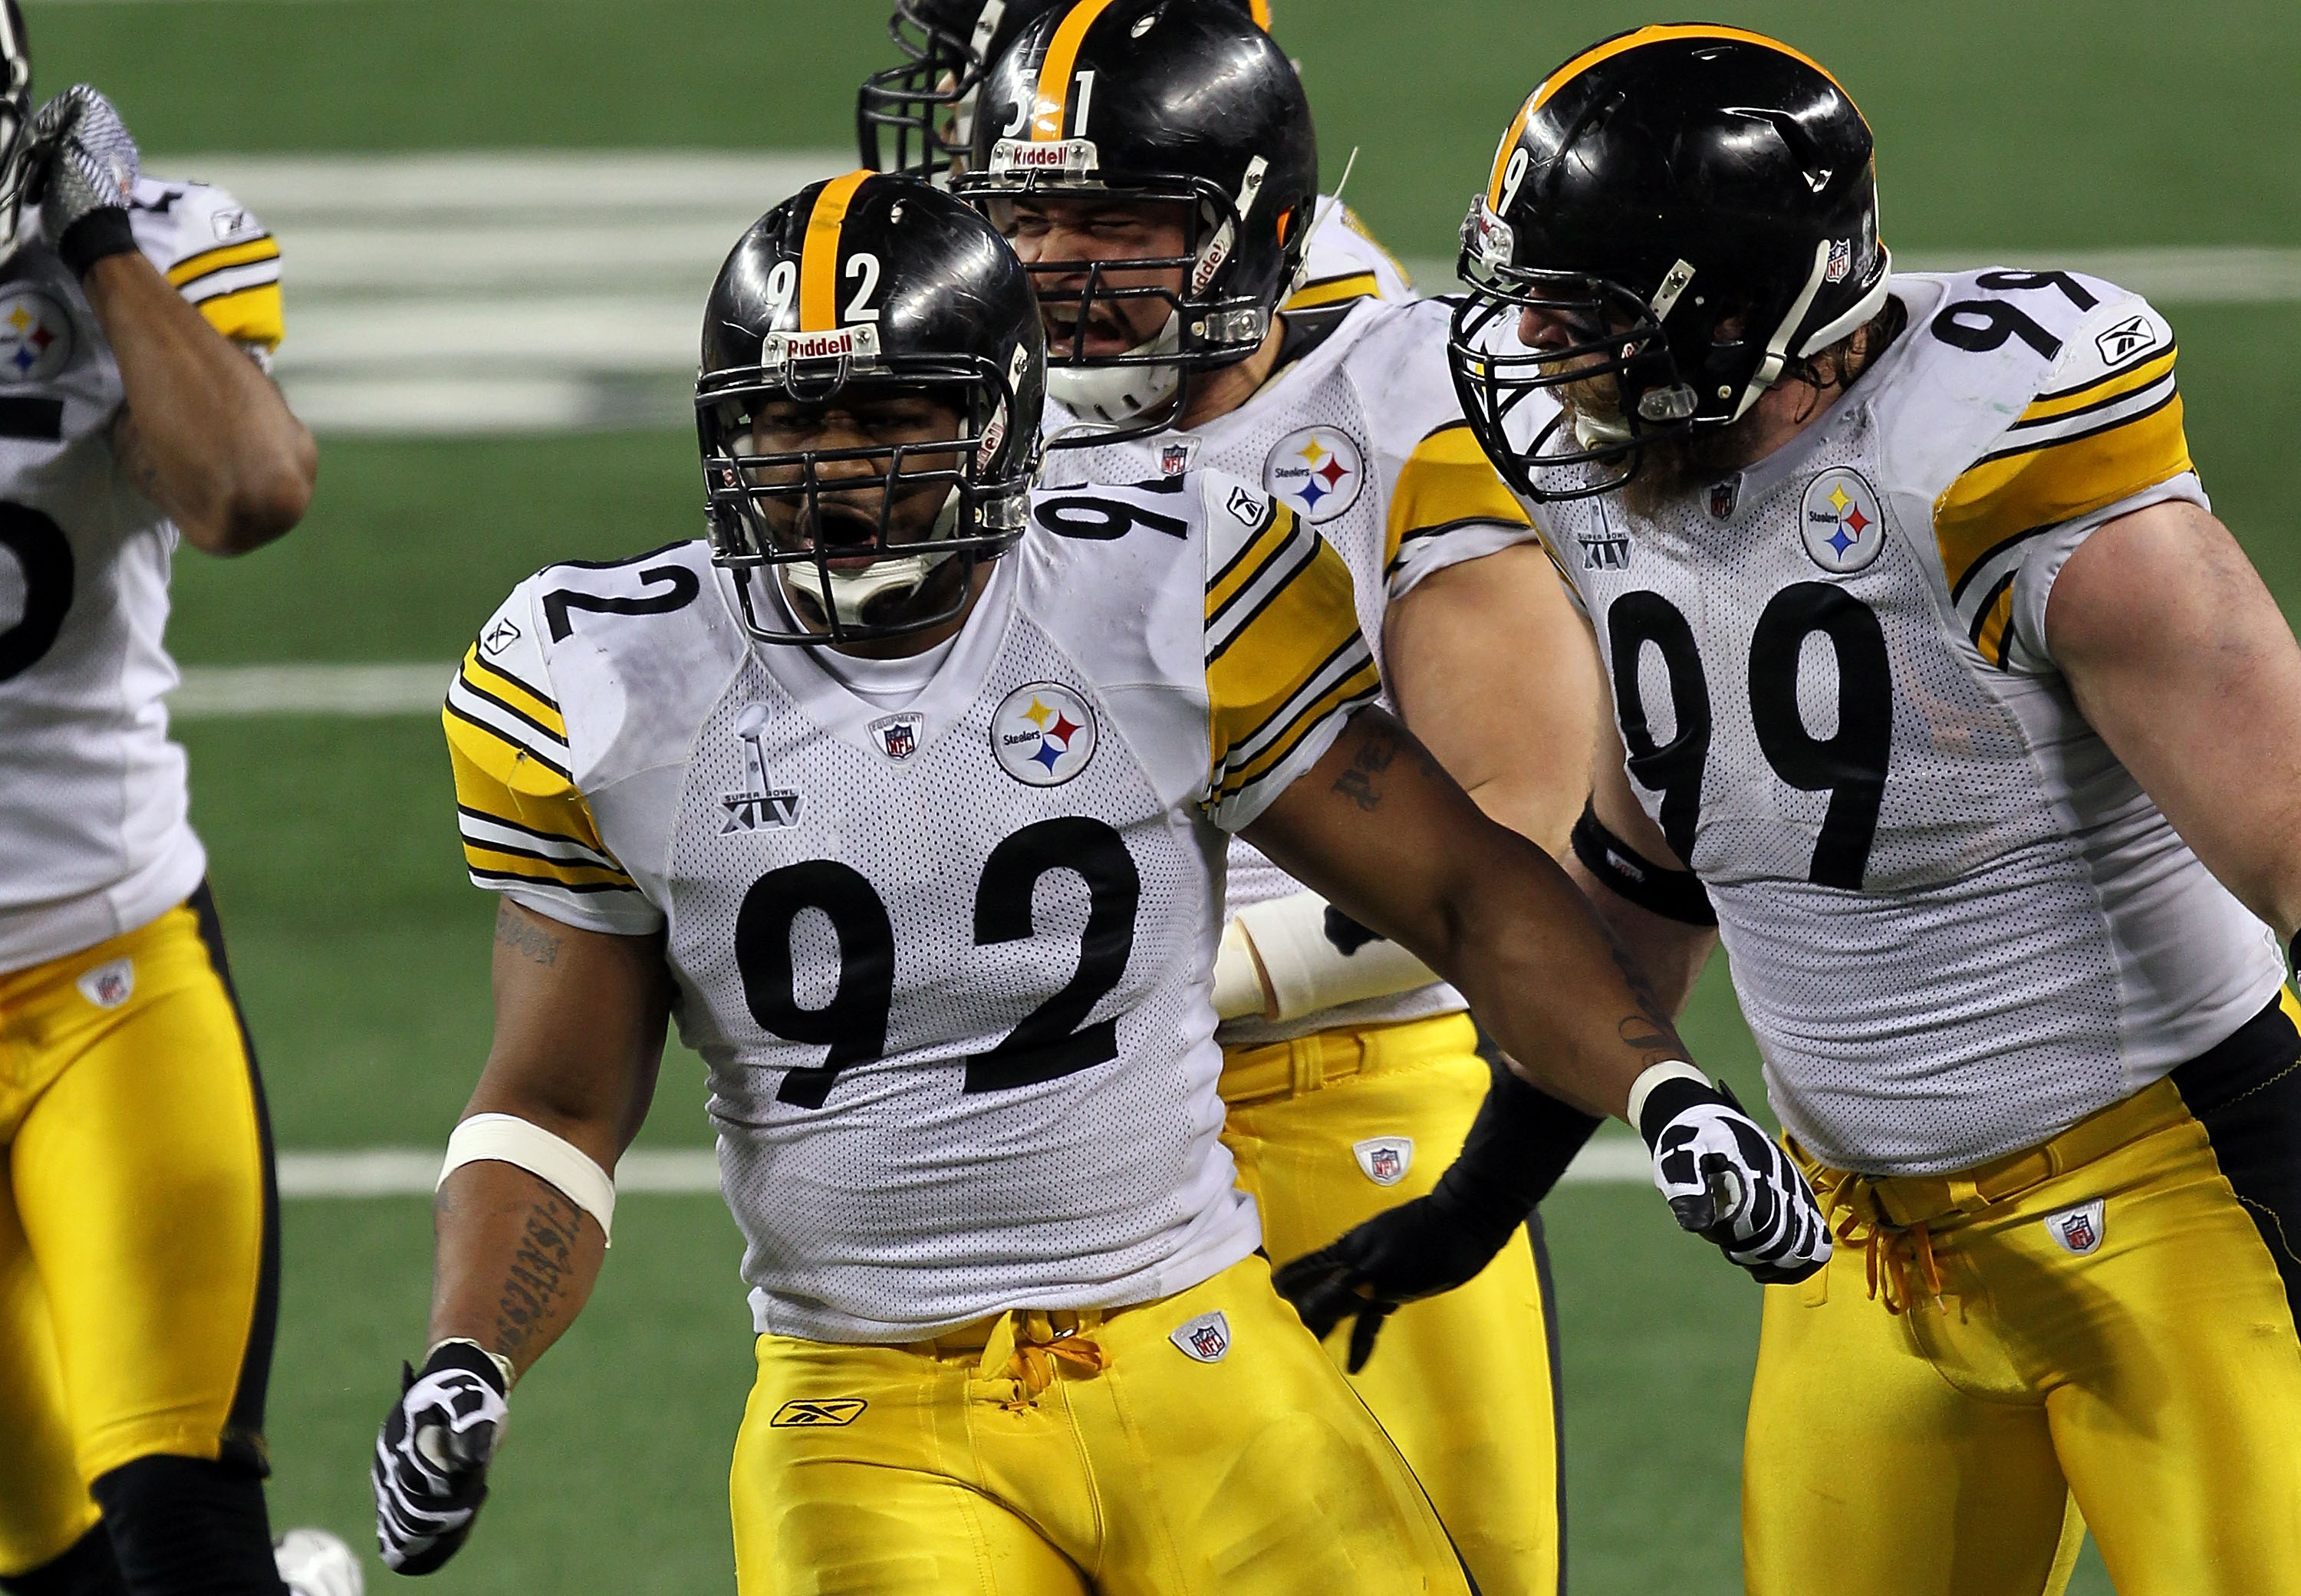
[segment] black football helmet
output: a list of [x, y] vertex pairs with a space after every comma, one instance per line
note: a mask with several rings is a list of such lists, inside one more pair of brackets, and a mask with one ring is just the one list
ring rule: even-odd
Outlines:
[[[1122, 424], [1157, 412], [1157, 422], [1128, 427], [1128, 436], [1156, 430], [1181, 413], [1184, 373], [1241, 361], [1259, 348], [1301, 272], [1317, 205], [1318, 153], [1309, 106], [1293, 64], [1237, 0], [1075, 0], [1037, 19], [989, 71], [979, 95], [969, 169], [953, 185], [1008, 232], [1014, 202], [1026, 196], [1178, 205], [1186, 218], [1184, 250], [1178, 256], [1030, 265], [1042, 303], [1075, 302], [1075, 336], [1050, 350], [1049, 391], [1068, 408], [1100, 422]], [[1084, 351], [1090, 310], [1120, 299], [1164, 300], [1170, 314], [1160, 334], [1124, 354], [1090, 358]], [[1181, 287], [1112, 286], [1108, 272], [1171, 274]]]
[[[884, 171], [908, 173], [940, 182], [964, 167], [972, 152], [973, 113], [983, 75], [1027, 25], [1065, 0], [897, 0], [887, 30], [904, 60], [867, 76], [858, 96], [858, 133], [862, 165]], [[1243, 0], [1243, 7], [1267, 32], [1270, 21], [1268, 0]]]
[[[967, 607], [975, 566], [1008, 550], [1023, 535], [1038, 463], [1044, 396], [1044, 339], [1029, 280], [1004, 240], [970, 206], [916, 180], [860, 171], [811, 186], [765, 215], [740, 241], [721, 270], [707, 305], [696, 403], [713, 560], [734, 572], [746, 625], [762, 641], [820, 644], [899, 636], [951, 621]], [[950, 437], [831, 449], [761, 448], [759, 432], [791, 426], [790, 415], [923, 397], [947, 407], [957, 422]], [[916, 537], [899, 525], [897, 509], [940, 489], [942, 499], [931, 528]], [[851, 507], [858, 489], [880, 499], [875, 519]], [[752, 578], [763, 570], [778, 578], [776, 592]]]
[[[1874, 316], [1886, 302], [1891, 255], [1879, 240], [1870, 128], [1842, 87], [1816, 62], [1767, 37], [1728, 26], [1653, 26], [1606, 39], [1565, 62], [1535, 90], [1502, 140], [1487, 189], [1475, 198], [1464, 228], [1460, 270], [1472, 289], [1455, 314], [1450, 352], [1464, 411], [1485, 450], [1515, 489], [1535, 500], [1595, 496], [1627, 481], [1646, 446], [1731, 424], [1795, 362], [1840, 339]], [[1617, 388], [1615, 414], [1593, 415], [1589, 404], [1569, 405], [1538, 430], [1513, 413], [1535, 391], [1606, 381]], [[1520, 312], [1534, 305], [1571, 325], [1570, 345], [1528, 351], [1510, 338]], [[1544, 476], [1569, 465], [1595, 469]]]
[[33, 110], [31, 96], [31, 65], [26, 29], [17, 0], [0, 0], [0, 258], [13, 250], [23, 205], [31, 154], [28, 134]]

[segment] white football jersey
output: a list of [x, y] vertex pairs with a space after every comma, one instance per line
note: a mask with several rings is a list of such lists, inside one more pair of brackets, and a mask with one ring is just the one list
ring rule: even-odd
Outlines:
[[1414, 297], [1413, 285], [1404, 267], [1337, 196], [1322, 195], [1317, 200], [1301, 284], [1281, 306], [1282, 311], [1301, 311], [1326, 307], [1364, 297], [1400, 302]]
[[[1527, 518], [1485, 456], [1464, 422], [1444, 356], [1451, 310], [1438, 300], [1389, 304], [1366, 298], [1320, 328], [1324, 339], [1292, 358], [1241, 407], [1191, 430], [1090, 449], [1049, 451], [1050, 480], [1131, 482], [1198, 467], [1219, 469], [1253, 480], [1309, 522], [1343, 556], [1354, 581], [1360, 629], [1378, 654], [1387, 606], [1431, 572], [1535, 537]], [[1467, 1004], [1452, 987], [1439, 982], [1416, 990], [1362, 1000], [1287, 1021], [1232, 1020], [1222, 1025], [1221, 1040], [1227, 1046], [1251, 1046], [1334, 1028], [1391, 1023], [1460, 1011]], [[1234, 909], [1300, 892], [1302, 887], [1247, 842], [1232, 843], [1229, 901]], [[1050, 432], [1072, 421], [1050, 405]]]
[[[5, 745], [11, 777], [0, 791], [0, 971], [22, 968], [71, 953], [147, 923], [190, 894], [205, 873], [205, 852], [188, 826], [184, 753], [169, 740], [163, 696], [179, 679], [163, 644], [177, 529], [119, 470], [110, 437], [124, 393], [114, 358], [76, 278], [44, 240], [32, 214], [0, 280], [0, 745]], [[279, 249], [266, 232], [221, 189], [144, 179], [135, 186], [130, 217], [141, 249], [222, 332], [264, 354], [280, 341]]]
[[445, 710], [473, 880], [566, 923], [617, 934], [667, 933], [682, 1036], [709, 1062], [724, 1193], [749, 1241], [744, 1269], [759, 1331], [850, 1343], [912, 1341], [1012, 1307], [1114, 1307], [1166, 1297], [1212, 1275], [1259, 1245], [1259, 1223], [1222, 1145], [1210, 974], [1222, 915], [1222, 845], [1321, 755], [1376, 685], [1341, 563], [1304, 522], [1236, 480], [1208, 472], [1144, 488], [1040, 493], [1033, 522], [929, 681], [900, 708], [858, 696], [813, 648], [754, 645], [739, 622], [732, 583], [697, 541], [608, 566], [553, 566], [521, 585], [470, 650]]
[[2138, 296], [2067, 272], [1994, 272], [1894, 279], [1909, 327], [1850, 391], [1777, 455], [1651, 519], [1627, 513], [1616, 497], [1536, 506], [1535, 514], [1586, 606], [1610, 672], [1634, 790], [1714, 901], [1742, 1005], [1762, 1050], [1772, 1101], [1793, 1134], [1831, 1165], [1872, 1173], [1929, 1174], [1965, 1168], [2040, 1142], [2223, 1040], [2275, 996], [2285, 964], [2273, 935], [2212, 877], [2078, 711], [2048, 650], [2044, 619], [2052, 583], [2072, 550], [2104, 521], [2165, 498], [2205, 503], [2186, 448], [2170, 327]]

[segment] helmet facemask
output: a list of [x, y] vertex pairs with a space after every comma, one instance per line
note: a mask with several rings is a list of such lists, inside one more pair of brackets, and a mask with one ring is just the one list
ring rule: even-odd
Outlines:
[[968, 33], [961, 33], [917, 0], [899, 0], [888, 25], [889, 35], [905, 60], [866, 77], [858, 98], [858, 138], [865, 165], [881, 171], [912, 175], [943, 186], [966, 163], [973, 140], [973, 115], [986, 70], [988, 53], [1010, 0], [986, 0]]
[[19, 229], [31, 164], [29, 130], [32, 115], [31, 68], [26, 30], [16, 0], [0, 0], [0, 74], [4, 74], [4, 83], [0, 83], [0, 258], [13, 251]]
[[[890, 370], [859, 349], [835, 359], [805, 359], [709, 374], [699, 385], [697, 399], [715, 562], [735, 571], [743, 620], [755, 638], [775, 643], [837, 644], [903, 637], [960, 619], [972, 601], [976, 569], [1012, 547], [1022, 537], [1037, 455], [1035, 439], [1017, 434], [1014, 381], [981, 356], [910, 357]], [[764, 570], [777, 585], [769, 592], [751, 579]], [[942, 425], [923, 421], [940, 410]]]

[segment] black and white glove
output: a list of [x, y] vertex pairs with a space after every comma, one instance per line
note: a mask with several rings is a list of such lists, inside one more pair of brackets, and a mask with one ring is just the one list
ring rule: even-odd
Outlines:
[[485, 1472], [502, 1438], [507, 1411], [506, 1377], [494, 1360], [475, 1343], [457, 1339], [435, 1347], [420, 1374], [403, 1364], [403, 1394], [383, 1423], [372, 1467], [380, 1552], [388, 1567], [404, 1575], [425, 1575], [443, 1566], [463, 1544], [486, 1494]]
[[1762, 1283], [1792, 1283], [1809, 1278], [1830, 1258], [1832, 1248], [1827, 1220], [1802, 1173], [1743, 1109], [1729, 1090], [1694, 1075], [1689, 1065], [1685, 1074], [1666, 1077], [1650, 1089], [1637, 1109], [1638, 1127], [1653, 1152], [1655, 1181], [1682, 1228], [1702, 1235]]
[[113, 104], [97, 89], [78, 84], [50, 99], [35, 113], [29, 134], [30, 164], [26, 198], [38, 205], [46, 234], [75, 275], [85, 276], [98, 260], [136, 250], [128, 208], [138, 171], [138, 149]]
[[1282, 1266], [1272, 1281], [1321, 1341], [1346, 1317], [1354, 1318], [1348, 1363], [1351, 1374], [1360, 1373], [1372, 1355], [1383, 1322], [1402, 1304], [1457, 1289], [1477, 1276], [1506, 1245], [1601, 1123], [1500, 1068], [1461, 1151], [1429, 1194], [1377, 1215], [1328, 1246]]

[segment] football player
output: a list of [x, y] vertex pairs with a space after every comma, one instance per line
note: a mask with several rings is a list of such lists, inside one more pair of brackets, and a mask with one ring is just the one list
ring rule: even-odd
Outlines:
[[[1123, 440], [1052, 452], [1051, 478], [1127, 482], [1209, 466], [1248, 477], [1316, 528], [1351, 567], [1360, 624], [1403, 720], [1490, 813], [1559, 856], [1584, 805], [1603, 693], [1586, 632], [1527, 520], [1468, 431], [1447, 369], [1448, 305], [1432, 301], [1282, 309], [1301, 272], [1318, 164], [1310, 111], [1294, 67], [1231, 4], [1083, 0], [1042, 16], [996, 65], [979, 91], [974, 167], [957, 185], [1000, 221], [1033, 272], [1053, 347], [1050, 380], [1058, 443], [1096, 443], [1085, 423], [1115, 429]], [[1228, 921], [1217, 972], [1229, 1137], [1276, 1258], [1303, 1256], [1355, 1221], [1429, 1190], [1461, 1143], [1493, 1081], [1460, 993], [1396, 944], [1369, 936], [1243, 840], [1231, 845]], [[1560, 1560], [1556, 1400], [1538, 1215], [1527, 1234], [1467, 1291], [1403, 1312], [1378, 1366], [1339, 1339], [1333, 1351], [1422, 1479], [1482, 1588], [1491, 1593], [1553, 1591]], [[1596, 1122], [1506, 1082], [1561, 1173]]]
[[[898, 0], [887, 29], [904, 61], [869, 75], [858, 96], [858, 138], [864, 166], [947, 182], [972, 160], [976, 110], [985, 74], [1029, 26], [1068, 0]], [[1413, 293], [1405, 268], [1375, 238], [1337, 194], [1320, 196], [1310, 225], [1308, 263], [1301, 283], [1293, 286], [1285, 308], [1304, 310], [1337, 305], [1365, 296], [1402, 300]], [[1272, 21], [1266, 0], [1204, 0], [1234, 7], [1267, 32]]]
[[[996, 232], [959, 200], [918, 181], [861, 171], [802, 190], [737, 245], [709, 299], [697, 403], [711, 536], [607, 566], [554, 566], [519, 587], [468, 652], [445, 711], [473, 880], [499, 893], [495, 1046], [442, 1174], [431, 1349], [383, 1425], [372, 1471], [385, 1558], [406, 1573], [438, 1567], [467, 1535], [513, 1385], [582, 1306], [609, 1241], [613, 1166], [647, 1111], [669, 1013], [710, 1064], [724, 1189], [743, 1231], [759, 1371], [732, 1469], [735, 1550], [742, 1592], [1246, 1592], [1470, 1589], [1413, 1476], [1269, 1283], [1254, 1211], [1222, 1143], [1212, 990], [1226, 832], [1242, 830], [1478, 997], [1501, 1039], [1586, 1107], [1618, 1112], [1685, 1057], [1579, 894], [1546, 854], [1484, 817], [1384, 711], [1341, 560], [1285, 506], [1234, 477], [1194, 472], [1137, 487], [1037, 492], [1043, 339], [1028, 276]], [[1808, 1193], [1756, 1129], [1713, 1099], [1688, 1107], [1680, 1129], [1750, 1139], [1676, 1197], [1703, 1205], [1712, 1184], [1747, 1188], [1736, 1242], [1754, 1270], [1809, 1270], [1828, 1249]], [[1463, 1191], [1491, 1218], [1510, 1195]]]
[[[0, 1215], [0, 1590], [46, 1596], [281, 1591], [264, 1504], [264, 1409], [277, 1303], [277, 1217], [263, 1091], [234, 999], [200, 842], [188, 825], [184, 754], [169, 740], [163, 696], [177, 678], [163, 643], [171, 562], [180, 541], [218, 556], [259, 547], [297, 524], [314, 487], [314, 444], [264, 372], [281, 330], [277, 244], [221, 189], [142, 176], [134, 142], [101, 94], [75, 86], [32, 114], [22, 18], [8, 0], [0, 17], [0, 730], [11, 773], [0, 794], [0, 1139], [8, 1171]], [[356, 1592], [359, 1569], [333, 1538], [305, 1533], [280, 1550], [300, 1592]]]
[[[1595, 45], [1546, 77], [1511, 123], [1468, 223], [1454, 359], [1472, 423], [1568, 566], [1609, 667], [1620, 740], [1575, 840], [1585, 884], [1675, 1004], [1722, 939], [1791, 1150], [1831, 1210], [1840, 1249], [1825, 1273], [1768, 1291], [1743, 1472], [1746, 1583], [1760, 1595], [2028, 1596], [2065, 1577], [2072, 1494], [2121, 1592], [2301, 1592], [2301, 1040], [2281, 944], [2301, 922], [2290, 749], [2301, 744], [2301, 648], [2206, 499], [2185, 440], [2171, 329], [2141, 297], [2094, 277], [2042, 268], [1895, 276], [1878, 237], [1870, 129], [1831, 73], [1785, 45], [1731, 28], [1652, 27]], [[1345, 1254], [1448, 1232], [1443, 1214], [1400, 1210]], [[1689, 1076], [1645, 1099], [1649, 1120], [1705, 1084]]]

